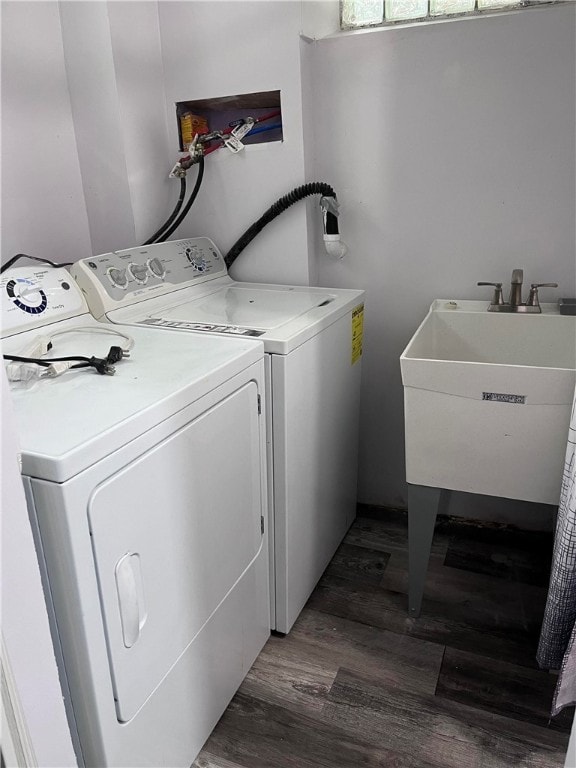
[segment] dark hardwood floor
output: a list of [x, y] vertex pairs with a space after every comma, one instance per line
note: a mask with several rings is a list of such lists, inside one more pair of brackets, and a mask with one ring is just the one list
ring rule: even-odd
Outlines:
[[198, 768], [470, 768], [562, 768], [573, 714], [566, 710], [549, 725], [549, 711], [556, 677], [538, 669], [534, 658], [546, 595], [552, 536], [446, 520], [437, 525], [422, 615], [414, 620], [406, 614], [407, 570], [407, 528], [405, 515], [364, 506], [288, 637], [271, 637], [194, 764]]

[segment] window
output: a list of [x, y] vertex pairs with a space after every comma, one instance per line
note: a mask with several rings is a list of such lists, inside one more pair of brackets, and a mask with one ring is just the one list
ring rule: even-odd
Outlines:
[[483, 12], [516, 8], [516, 9], [545, 4], [556, 4], [566, 0], [341, 0], [341, 29], [350, 29], [369, 26], [391, 24], [402, 22], [427, 20], [462, 15], [479, 15]]

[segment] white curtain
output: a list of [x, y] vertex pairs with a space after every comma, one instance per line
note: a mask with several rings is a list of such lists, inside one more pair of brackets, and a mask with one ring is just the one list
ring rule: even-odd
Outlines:
[[538, 663], [543, 668], [561, 670], [552, 708], [552, 715], [557, 714], [563, 707], [576, 702], [576, 391], [572, 409], [556, 532], [549, 590], [537, 656]]

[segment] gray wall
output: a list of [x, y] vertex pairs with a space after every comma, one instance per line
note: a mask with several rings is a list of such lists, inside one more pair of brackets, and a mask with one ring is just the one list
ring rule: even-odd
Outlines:
[[398, 358], [434, 298], [484, 299], [489, 289], [476, 287], [477, 280], [508, 280], [513, 267], [524, 267], [526, 282], [560, 282], [560, 291], [542, 292], [544, 301], [575, 294], [575, 154], [576, 30], [574, 6], [560, 6], [503, 16], [329, 38], [308, 45], [303, 51], [304, 77], [312, 79], [313, 109], [307, 129], [315, 136], [310, 172], [334, 184], [342, 205], [341, 229], [350, 247], [350, 255], [341, 263], [319, 260], [319, 284], [367, 288], [367, 299], [359, 498], [363, 502], [388, 505], [405, 505], [403, 418], [403, 397]]

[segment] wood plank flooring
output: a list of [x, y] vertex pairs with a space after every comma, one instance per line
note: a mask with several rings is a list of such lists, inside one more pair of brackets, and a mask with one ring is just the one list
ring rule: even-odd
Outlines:
[[538, 669], [534, 658], [546, 595], [552, 536], [442, 519], [437, 526], [421, 618], [407, 617], [407, 527], [405, 514], [364, 506], [288, 637], [272, 636], [195, 762], [194, 768], [554, 768], [563, 766], [573, 712], [566, 710], [550, 724], [548, 716], [556, 677]]

